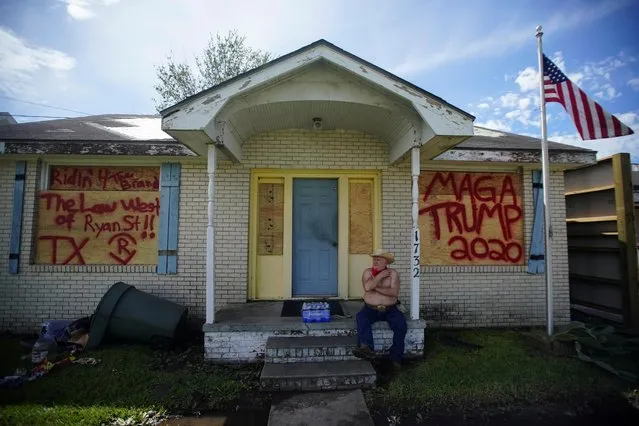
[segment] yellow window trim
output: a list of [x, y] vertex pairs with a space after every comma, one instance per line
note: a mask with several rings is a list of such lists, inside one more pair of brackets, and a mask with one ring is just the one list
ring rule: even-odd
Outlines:
[[257, 280], [258, 212], [258, 183], [280, 183], [284, 180], [284, 225], [283, 236], [284, 240], [283, 261], [283, 292], [280, 299], [292, 299], [292, 207], [293, 203], [292, 184], [294, 178], [333, 178], [338, 180], [338, 293], [338, 298], [348, 298], [348, 279], [349, 215], [348, 206], [350, 182], [373, 182], [373, 245], [378, 248], [381, 241], [381, 172], [376, 170], [336, 170], [314, 169], [252, 169], [250, 178], [249, 219], [249, 267], [248, 298], [252, 300], [257, 299]]

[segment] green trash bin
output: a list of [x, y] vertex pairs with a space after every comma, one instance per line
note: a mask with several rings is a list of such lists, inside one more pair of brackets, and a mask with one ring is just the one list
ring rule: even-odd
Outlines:
[[101, 344], [105, 340], [118, 340], [141, 343], [164, 345], [171, 344], [180, 338], [186, 327], [187, 308], [175, 303], [136, 289], [134, 286], [121, 282], [117, 282], [105, 293], [98, 305], [91, 319], [90, 331], [87, 348], [93, 348]]

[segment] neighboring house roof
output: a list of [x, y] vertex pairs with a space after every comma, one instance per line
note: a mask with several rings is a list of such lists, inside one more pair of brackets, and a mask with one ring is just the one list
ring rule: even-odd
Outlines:
[[21, 123], [0, 130], [0, 138], [4, 139], [21, 140], [108, 141], [142, 140], [146, 141], [165, 140], [174, 140], [170, 136], [161, 130], [159, 126], [159, 116], [150, 115], [106, 114], [99, 115], [42, 121]]
[[106, 114], [91, 116], [23, 123], [0, 127], [0, 143], [4, 143], [4, 154], [83, 154], [106, 155], [152, 155], [175, 156], [195, 156], [196, 154], [161, 130], [161, 118], [157, 115]]
[[[541, 139], [487, 128], [479, 126], [474, 126], [474, 136], [459, 144], [454, 149], [493, 150], [537, 150], [541, 149]], [[592, 150], [576, 146], [550, 141], [548, 141], [548, 150], [582, 152], [597, 152]]]
[[[107, 114], [103, 115], [14, 124], [0, 127], [0, 143], [5, 142], [4, 154], [83, 154], [110, 155], [153, 155], [196, 156], [193, 152], [161, 130], [161, 116], [155, 115]], [[452, 151], [521, 151], [538, 152], [540, 148], [540, 139], [475, 126], [475, 135], [455, 147]], [[549, 150], [573, 153], [595, 153], [595, 151], [569, 145], [549, 141]]]

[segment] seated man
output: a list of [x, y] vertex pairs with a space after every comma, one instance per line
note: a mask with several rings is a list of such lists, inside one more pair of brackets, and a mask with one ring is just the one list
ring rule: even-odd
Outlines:
[[372, 268], [368, 268], [363, 272], [362, 281], [365, 293], [364, 298], [365, 305], [356, 317], [357, 329], [357, 347], [352, 351], [356, 357], [373, 360], [374, 356], [372, 330], [371, 325], [378, 321], [386, 321], [393, 332], [393, 343], [390, 349], [390, 355], [393, 367], [400, 368], [404, 352], [404, 342], [407, 331], [407, 324], [403, 313], [398, 309], [399, 279], [398, 273], [387, 265], [394, 263], [394, 255], [378, 249], [372, 256]]

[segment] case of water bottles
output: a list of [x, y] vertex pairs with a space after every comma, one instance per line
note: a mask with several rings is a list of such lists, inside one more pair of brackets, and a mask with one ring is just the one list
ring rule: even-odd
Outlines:
[[330, 305], [326, 302], [304, 302], [302, 308], [302, 318], [303, 322], [307, 323], [320, 322], [330, 322], [331, 318], [330, 313]]

